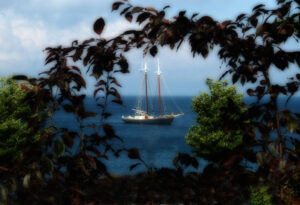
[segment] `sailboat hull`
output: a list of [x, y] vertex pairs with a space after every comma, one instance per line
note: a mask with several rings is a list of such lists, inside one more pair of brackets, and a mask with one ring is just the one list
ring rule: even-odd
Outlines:
[[130, 116], [126, 117], [122, 117], [122, 120], [127, 123], [144, 124], [152, 124], [165, 125], [169, 125], [173, 122], [174, 116], [165, 116], [149, 118], [148, 119], [144, 118], [138, 118]]

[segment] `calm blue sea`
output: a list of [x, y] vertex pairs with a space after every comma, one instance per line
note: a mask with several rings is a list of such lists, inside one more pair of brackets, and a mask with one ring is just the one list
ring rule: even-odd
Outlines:
[[[165, 97], [164, 101], [167, 106], [167, 111], [169, 112], [173, 111], [177, 112], [182, 111], [184, 115], [175, 119], [171, 125], [157, 125], [127, 124], [120, 119], [122, 115], [134, 114], [132, 110], [137, 104], [137, 96], [125, 96], [123, 99], [123, 105], [121, 106], [113, 103], [108, 107], [108, 111], [112, 112], [112, 116], [107, 119], [107, 123], [113, 126], [117, 135], [121, 137], [124, 141], [123, 143], [117, 140], [112, 141], [116, 147], [137, 148], [139, 149], [142, 159], [149, 165], [157, 168], [166, 167], [173, 167], [172, 163], [174, 158], [178, 152], [191, 153], [191, 149], [186, 143], [184, 137], [188, 131], [190, 126], [194, 124], [196, 115], [192, 109], [191, 109], [192, 97]], [[136, 160], [128, 159], [126, 153], [121, 153], [120, 157], [110, 156], [110, 159], [105, 161], [109, 171], [113, 174], [125, 174], [134, 173], [146, 170], [146, 168], [142, 165], [138, 166], [133, 172], [129, 172], [129, 166], [137, 162]], [[54, 117], [53, 123], [59, 127], [66, 127], [72, 130], [76, 130], [79, 127], [73, 115], [60, 111]], [[87, 110], [95, 112], [100, 112], [93, 97], [87, 97], [85, 103]], [[300, 97], [293, 97], [288, 104], [287, 107], [294, 111], [298, 111], [300, 114]], [[85, 119], [84, 124], [90, 124], [92, 123], [99, 124], [100, 118], [98, 117]], [[199, 168], [200, 170], [205, 166], [206, 162], [203, 160], [199, 160]], [[96, 128], [90, 128], [85, 131], [88, 133], [96, 132]], [[245, 104], [253, 103], [253, 99], [245, 98]], [[281, 107], [284, 107], [284, 99], [282, 98]], [[190, 167], [189, 171], [197, 171]], [[152, 107], [158, 107], [154, 102]], [[152, 101], [157, 100], [153, 98]]]

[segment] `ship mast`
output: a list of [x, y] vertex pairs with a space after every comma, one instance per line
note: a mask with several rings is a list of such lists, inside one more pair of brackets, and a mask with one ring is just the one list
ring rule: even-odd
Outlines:
[[161, 72], [159, 63], [159, 59], [157, 59], [158, 66], [157, 75], [158, 81], [158, 85], [159, 99], [158, 97], [159, 103], [159, 114], [162, 115], [161, 102], [161, 95], [160, 82], [160, 78]]
[[147, 83], [148, 85], [147, 74], [148, 70], [147, 65], [147, 60], [145, 57], [144, 62], [144, 71], [145, 85], [145, 91], [146, 97], [145, 95], [146, 99], [146, 114], [148, 114], [148, 90]]

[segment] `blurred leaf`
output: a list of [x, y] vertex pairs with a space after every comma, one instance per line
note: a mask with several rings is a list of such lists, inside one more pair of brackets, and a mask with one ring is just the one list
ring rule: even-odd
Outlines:
[[139, 165], [142, 163], [136, 163], [132, 165], [131, 165], [129, 169], [131, 170], [129, 171], [131, 171]]
[[150, 50], [150, 54], [154, 57], [155, 57], [158, 51], [157, 46], [153, 46]]
[[117, 2], [113, 3], [112, 7], [112, 11], [117, 10], [120, 6], [121, 5], [125, 3], [118, 1], [120, 2]]
[[57, 156], [57, 157], [61, 157], [65, 152], [65, 145], [61, 139], [57, 139], [55, 142], [54, 146], [54, 150]]
[[28, 77], [24, 75], [16, 75], [12, 77], [12, 79], [17, 80], [28, 80]]
[[99, 35], [101, 34], [105, 25], [105, 22], [103, 18], [100, 18], [96, 20], [94, 24], [94, 28], [93, 26], [95, 33], [97, 33]]
[[134, 148], [130, 148], [132, 149], [127, 150], [128, 154], [128, 157], [132, 159], [140, 159], [140, 154], [138, 150], [139, 149]]
[[29, 188], [31, 175], [30, 174], [26, 174], [23, 180], [23, 185], [25, 188]]
[[127, 12], [125, 15], [125, 17], [129, 22], [133, 22], [132, 21], [133, 16], [132, 16], [131, 12]]

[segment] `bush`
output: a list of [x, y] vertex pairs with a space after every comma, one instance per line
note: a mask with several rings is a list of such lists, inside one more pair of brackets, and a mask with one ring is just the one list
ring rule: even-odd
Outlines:
[[228, 83], [220, 81], [215, 82], [211, 79], [207, 79], [206, 82], [211, 93], [200, 93], [200, 95], [194, 98], [192, 106], [193, 109], [197, 114], [196, 122], [199, 124], [191, 127], [186, 137], [187, 143], [192, 146], [197, 154], [204, 157], [229, 150], [235, 149], [243, 143], [243, 132], [241, 128], [245, 122], [244, 115], [247, 111], [247, 109], [242, 101], [243, 95], [237, 93], [236, 87], [232, 86], [228, 87]]

